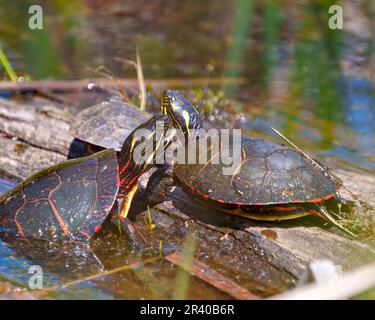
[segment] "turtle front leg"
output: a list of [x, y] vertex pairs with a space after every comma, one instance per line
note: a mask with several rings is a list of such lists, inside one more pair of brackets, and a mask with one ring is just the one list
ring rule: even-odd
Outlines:
[[167, 165], [157, 169], [151, 176], [149, 179], [145, 192], [146, 193], [148, 202], [152, 205], [155, 205], [164, 201], [165, 195], [168, 187], [174, 186], [174, 179], [173, 166]]
[[123, 198], [119, 207], [119, 213], [113, 216], [111, 222], [116, 225], [120, 233], [121, 234], [126, 236], [130, 241], [131, 246], [135, 248], [138, 247], [142, 247], [148, 243], [142, 234], [132, 223], [128, 218], [128, 215], [131, 204], [138, 187], [137, 183]]

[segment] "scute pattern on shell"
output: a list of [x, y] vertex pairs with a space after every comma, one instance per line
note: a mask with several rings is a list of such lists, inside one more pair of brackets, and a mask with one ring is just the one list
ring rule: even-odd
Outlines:
[[315, 167], [298, 152], [283, 145], [259, 139], [242, 137], [242, 160], [234, 175], [223, 175], [222, 168], [226, 166], [221, 163], [217, 164], [208, 163], [207, 165], [199, 164], [188, 165], [180, 164], [175, 166], [175, 174], [181, 184], [198, 194], [206, 198], [226, 203], [233, 203], [245, 205], [266, 205], [288, 203], [311, 202], [320, 202], [333, 196], [339, 187], [319, 169]]
[[127, 136], [139, 125], [149, 119], [151, 115], [142, 111], [132, 104], [126, 103], [119, 99], [110, 99], [112, 100], [102, 102], [98, 104], [83, 110], [77, 115], [77, 119], [72, 129], [76, 138], [104, 148], [112, 148], [119, 151]]
[[110, 212], [115, 202], [118, 189], [118, 169], [117, 154], [112, 148], [84, 158], [75, 159], [62, 162], [54, 166], [41, 170], [18, 185], [0, 197], [0, 234], [7, 236], [15, 236], [53, 241], [60, 240], [88, 241], [100, 227]]

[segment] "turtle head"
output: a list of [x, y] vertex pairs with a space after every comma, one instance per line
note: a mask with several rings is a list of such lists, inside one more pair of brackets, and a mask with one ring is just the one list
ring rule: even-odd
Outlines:
[[169, 115], [172, 120], [174, 128], [178, 129], [184, 134], [185, 139], [186, 143], [191, 136], [191, 129], [200, 129], [202, 125], [200, 114], [190, 101], [183, 96], [179, 91], [175, 90], [165, 90], [163, 94], [162, 105], [162, 111], [164, 115]]

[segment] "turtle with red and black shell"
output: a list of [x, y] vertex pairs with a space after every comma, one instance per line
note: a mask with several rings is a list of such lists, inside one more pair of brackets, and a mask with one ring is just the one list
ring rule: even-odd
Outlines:
[[[239, 215], [250, 219], [271, 221], [292, 219], [312, 214], [316, 215], [329, 221], [350, 235], [355, 235], [338, 223], [324, 206], [324, 201], [334, 197], [342, 184], [338, 179], [332, 177], [328, 169], [323, 167], [318, 163], [308, 158], [299, 151], [287, 147], [283, 145], [260, 139], [241, 136], [240, 148], [233, 149], [233, 144], [225, 145], [221, 144], [219, 152], [208, 149], [206, 153], [207, 159], [204, 163], [188, 164], [177, 163], [172, 167], [161, 168], [151, 176], [146, 191], [152, 203], [162, 202], [167, 186], [178, 185], [195, 198], [208, 205], [230, 214]], [[194, 136], [193, 129], [202, 129], [202, 121], [197, 110], [179, 91], [167, 90], [164, 94], [162, 107], [163, 113], [170, 115], [176, 128], [183, 134], [186, 148], [188, 150], [188, 143], [199, 143], [198, 135]], [[223, 159], [224, 154], [228, 156], [239, 151], [240, 161], [230, 174], [224, 174], [223, 169], [227, 167], [230, 162]], [[221, 157], [221, 161], [213, 161], [216, 157]], [[192, 150], [199, 150], [198, 146]]]
[[[40, 171], [30, 177], [0, 197], [0, 233], [4, 236], [12, 236], [48, 240], [61, 240], [88, 241], [101, 229], [104, 222], [109, 217], [135, 242], [142, 242], [143, 238], [127, 218], [129, 207], [137, 188], [137, 181], [140, 176], [154, 166], [158, 149], [168, 146], [168, 141], [155, 139], [158, 121], [163, 121], [166, 131], [171, 124], [168, 116], [159, 115], [153, 117], [136, 128], [125, 140], [119, 153], [113, 149], [108, 149], [83, 158], [68, 160]], [[138, 161], [133, 157], [134, 151], [141, 142], [153, 149], [149, 151], [150, 157], [147, 162]], [[140, 141], [139, 130], [147, 130], [148, 134], [145, 140]]]

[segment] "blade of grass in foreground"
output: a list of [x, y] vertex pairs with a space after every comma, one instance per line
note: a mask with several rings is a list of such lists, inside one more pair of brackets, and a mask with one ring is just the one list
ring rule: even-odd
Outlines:
[[197, 240], [195, 234], [187, 234], [184, 241], [183, 248], [181, 266], [177, 272], [174, 291], [172, 297], [175, 300], [181, 300], [186, 299], [189, 284], [190, 274], [187, 270], [190, 270], [192, 265], [196, 250]]
[[4, 52], [0, 46], [0, 61], [9, 77], [12, 81], [13, 82], [17, 82], [17, 76], [7, 58]]

